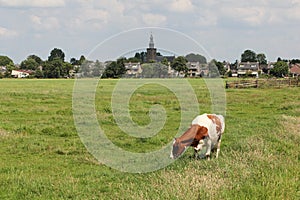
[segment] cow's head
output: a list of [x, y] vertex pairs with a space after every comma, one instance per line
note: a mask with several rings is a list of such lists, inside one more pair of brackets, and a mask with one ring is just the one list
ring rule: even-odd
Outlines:
[[170, 158], [175, 159], [179, 157], [186, 149], [186, 146], [180, 142], [177, 138], [175, 138], [173, 144], [170, 156]]

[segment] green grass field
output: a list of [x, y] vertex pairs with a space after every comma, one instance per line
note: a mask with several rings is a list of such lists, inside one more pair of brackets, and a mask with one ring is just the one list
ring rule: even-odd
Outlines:
[[[76, 132], [72, 111], [72, 96], [74, 80], [36, 80], [0, 79], [0, 199], [186, 199], [300, 199], [300, 92], [300, 88], [262, 89], [226, 89], [227, 103], [226, 128], [222, 141], [221, 152], [219, 160], [213, 159], [209, 161], [191, 159], [192, 149], [188, 149], [183, 156], [167, 167], [158, 171], [142, 174], [134, 174], [117, 171], [98, 162], [85, 148]], [[124, 135], [114, 121], [110, 106], [111, 94], [117, 80], [101, 80], [97, 88], [96, 104], [98, 121], [108, 137], [117, 145], [128, 151], [137, 152], [150, 152], [160, 148], [170, 142], [176, 134], [180, 120], [180, 108], [179, 103], [174, 94], [165, 88], [154, 84], [146, 85], [136, 90], [131, 99], [130, 104], [132, 119], [141, 126], [149, 123], [148, 111], [151, 105], [158, 104], [164, 106], [167, 112], [167, 122], [161, 132], [151, 139], [140, 139]], [[201, 112], [210, 112], [210, 103], [209, 94], [203, 80], [199, 79], [188, 80], [196, 92]]]

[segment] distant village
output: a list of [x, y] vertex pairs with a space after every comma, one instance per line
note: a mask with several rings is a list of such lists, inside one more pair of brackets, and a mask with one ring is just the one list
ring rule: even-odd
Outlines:
[[189, 77], [193, 78], [208, 77], [254, 77], [258, 78], [269, 77], [300, 77], [300, 59], [285, 60], [280, 58], [276, 61], [272, 62], [267, 62], [264, 53], [258, 54], [250, 50], [245, 50], [241, 57], [240, 61], [237, 60], [233, 63], [222, 61], [222, 62], [214, 60], [208, 62], [204, 56], [197, 54], [191, 53], [185, 56], [163, 55], [155, 49], [153, 35], [151, 34], [148, 48], [143, 52], [137, 52], [132, 58], [120, 58], [116, 61], [108, 61], [104, 62], [87, 60], [82, 55], [79, 60], [72, 58], [69, 63], [64, 61], [64, 53], [59, 49], [53, 49], [47, 61], [42, 61], [37, 55], [31, 55], [19, 65], [13, 64], [12, 60], [6, 56], [0, 56], [0, 78], [62, 78], [87, 77], [119, 78], [123, 77], [130, 78], [164, 78]]

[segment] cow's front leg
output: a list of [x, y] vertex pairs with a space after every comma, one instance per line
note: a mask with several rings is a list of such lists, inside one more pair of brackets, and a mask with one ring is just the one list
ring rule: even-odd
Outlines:
[[207, 160], [210, 160], [211, 150], [212, 145], [212, 141], [208, 138], [206, 141], [206, 155], [205, 153]]
[[195, 158], [203, 158], [203, 154], [202, 156], [200, 155], [198, 155], [199, 150], [200, 151], [200, 153], [203, 148], [205, 144], [204, 140], [200, 140], [197, 146], [194, 148], [194, 152]]
[[195, 147], [194, 149], [194, 158], [197, 159], [198, 157], [198, 151]]

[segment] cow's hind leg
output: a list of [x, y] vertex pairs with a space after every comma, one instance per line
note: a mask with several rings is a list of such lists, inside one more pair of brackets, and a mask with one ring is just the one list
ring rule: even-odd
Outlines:
[[220, 152], [221, 140], [221, 139], [222, 138], [220, 138], [217, 145], [217, 150], [216, 157], [217, 159]]

